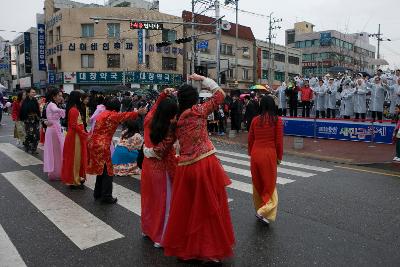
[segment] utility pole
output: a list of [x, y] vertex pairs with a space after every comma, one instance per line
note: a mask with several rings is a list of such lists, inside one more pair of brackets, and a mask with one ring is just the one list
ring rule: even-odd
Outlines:
[[191, 27], [192, 35], [191, 33], [192, 39], [192, 46], [191, 61], [190, 74], [194, 73], [195, 71], [195, 64], [196, 50], [196, 46], [194, 40], [194, 35], [195, 25], [193, 24], [195, 21], [195, 16], [194, 12], [195, 6], [195, 0], [192, 0], [192, 23]]
[[274, 26], [278, 23], [282, 22], [282, 20], [280, 17], [279, 19], [275, 18], [272, 17], [273, 13], [272, 11], [269, 16], [269, 26], [268, 35], [269, 51], [268, 70], [268, 81], [271, 87], [273, 82], [274, 76], [274, 68], [273, 64], [274, 56], [274, 52], [272, 48], [272, 39], [276, 37], [273, 35], [273, 31], [279, 29], [281, 29], [281, 26]]
[[235, 38], [235, 84], [238, 84], [238, 79], [239, 81], [238, 74], [238, 49], [239, 51], [238, 44], [238, 4], [239, 0], [235, 0], [236, 21]]
[[380, 43], [384, 41], [391, 41], [391, 39], [387, 38], [386, 39], [382, 38], [383, 33], [382, 35], [381, 30], [381, 26], [379, 23], [378, 28], [378, 33], [370, 34], [369, 33], [369, 37], [373, 37], [377, 39], [377, 59], [380, 59]]
[[220, 78], [221, 70], [220, 60], [221, 38], [221, 30], [220, 11], [219, 0], [215, 0], [214, 4], [216, 17], [216, 63], [217, 79], [217, 83], [220, 84], [221, 82]]

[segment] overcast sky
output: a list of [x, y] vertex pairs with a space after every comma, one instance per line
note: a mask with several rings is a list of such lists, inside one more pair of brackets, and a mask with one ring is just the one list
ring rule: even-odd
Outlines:
[[[277, 43], [284, 44], [284, 30], [293, 27], [293, 22], [306, 20], [314, 24], [316, 31], [331, 30], [337, 30], [347, 33], [362, 31], [370, 33], [376, 33], [380, 22], [383, 37], [392, 39], [392, 42], [383, 42], [381, 48], [381, 55], [390, 63], [392, 68], [400, 68], [400, 19], [399, 10], [400, 6], [398, 0], [367, 1], [363, 0], [301, 0], [272, 1], [264, 0], [239, 0], [239, 9], [264, 14], [274, 12], [274, 16], [283, 19], [281, 30], [277, 31]], [[0, 36], [6, 39], [13, 40], [17, 35], [10, 31], [24, 31], [35, 24], [35, 14], [43, 11], [43, 0], [1, 0], [0, 31]], [[256, 38], [265, 40], [267, 35], [267, 18], [240, 12], [239, 17], [239, 23], [251, 27]], [[191, 10], [191, 0], [160, 0], [160, 11], [166, 13], [180, 16], [183, 9]], [[221, 15], [225, 15], [228, 20], [235, 22], [235, 11], [223, 7], [224, 0], [220, 0], [222, 8]], [[79, 2], [104, 4], [104, 0], [81, 0]], [[198, 4], [195, 10], [203, 10], [204, 6]], [[376, 46], [376, 40], [370, 39], [371, 43]], [[207, 15], [214, 15], [214, 11], [210, 10]]]

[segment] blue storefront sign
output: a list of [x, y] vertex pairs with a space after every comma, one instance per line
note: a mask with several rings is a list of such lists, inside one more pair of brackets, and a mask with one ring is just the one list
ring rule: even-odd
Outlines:
[[38, 66], [40, 71], [46, 71], [46, 49], [45, 30], [45, 25], [43, 24], [37, 24], [38, 34]]
[[55, 84], [56, 80], [56, 75], [55, 71], [52, 70], [48, 70], [48, 84]]
[[331, 34], [331, 32], [323, 32], [321, 33], [320, 34], [320, 45], [323, 46], [330, 46], [331, 44], [332, 39]]
[[144, 64], [144, 54], [145, 56], [144, 49], [145, 45], [144, 44], [144, 30], [138, 30], [138, 64]]
[[306, 119], [296, 119], [284, 118], [284, 131], [285, 135], [290, 135], [306, 137], [314, 137], [319, 138], [352, 141], [370, 142], [392, 144], [392, 137], [394, 130], [394, 125], [388, 124], [376, 124], [357, 122], [338, 121], [328, 120], [317, 120], [317, 121]]
[[24, 46], [25, 64], [25, 73], [31, 73], [32, 68], [31, 51], [31, 42], [30, 33], [28, 32], [24, 32]]

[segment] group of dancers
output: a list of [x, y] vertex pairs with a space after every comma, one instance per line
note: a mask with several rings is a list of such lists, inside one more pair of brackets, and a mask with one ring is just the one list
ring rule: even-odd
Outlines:
[[[145, 115], [144, 130], [143, 160], [141, 178], [141, 220], [142, 234], [154, 242], [154, 247], [163, 248], [165, 256], [174, 256], [183, 261], [190, 260], [203, 261], [214, 264], [220, 264], [222, 260], [233, 256], [233, 249], [235, 241], [226, 188], [231, 182], [216, 155], [216, 150], [209, 137], [207, 129], [207, 117], [224, 103], [225, 93], [216, 82], [209, 78], [194, 74], [189, 76], [189, 80], [201, 82], [203, 88], [210, 90], [213, 96], [199, 105], [199, 94], [197, 88], [185, 84], [176, 89], [168, 88], [163, 91], [148, 113], [145, 107], [129, 112], [120, 112], [121, 104], [117, 97], [106, 98], [102, 111], [97, 112], [93, 126], [89, 133], [85, 131], [81, 108], [83, 99], [81, 91], [71, 91], [65, 111], [57, 106], [62, 100], [62, 93], [56, 89], [49, 94], [50, 102], [46, 108], [47, 118], [47, 125], [44, 154], [44, 171], [48, 173], [50, 179], [61, 177], [62, 182], [74, 189], [83, 189], [87, 174], [97, 175], [93, 198], [107, 204], [117, 203], [117, 199], [112, 195], [113, 171], [111, 155], [112, 138], [119, 125], [125, 121]], [[251, 157], [251, 168], [253, 187], [253, 199], [256, 217], [264, 224], [268, 224], [276, 218], [278, 199], [276, 188], [277, 166], [282, 159], [283, 149], [283, 128], [281, 119], [277, 115], [277, 108], [273, 97], [267, 95], [262, 97], [259, 103], [260, 115], [254, 118], [249, 129], [249, 147], [248, 152]], [[66, 120], [67, 133], [64, 140], [60, 120], [64, 116]]]

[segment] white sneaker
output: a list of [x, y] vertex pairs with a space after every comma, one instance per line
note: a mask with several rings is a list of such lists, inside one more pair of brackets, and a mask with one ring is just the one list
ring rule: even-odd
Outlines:
[[400, 162], [400, 158], [399, 157], [395, 157], [393, 160], [393, 161]]
[[155, 242], [153, 246], [156, 248], [162, 248], [162, 245], [159, 243]]

